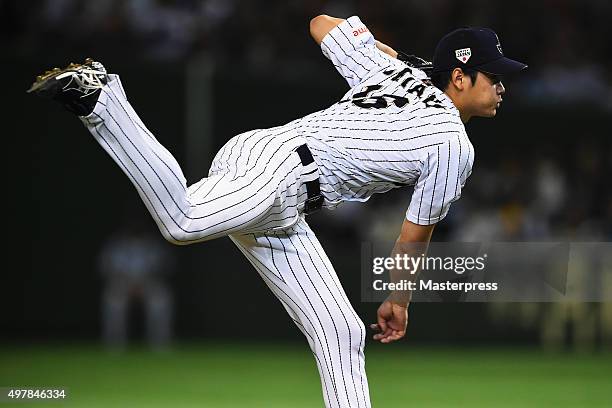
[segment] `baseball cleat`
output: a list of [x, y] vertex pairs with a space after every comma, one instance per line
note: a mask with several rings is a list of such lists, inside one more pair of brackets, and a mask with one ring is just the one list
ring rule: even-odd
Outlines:
[[56, 68], [49, 70], [38, 76], [27, 92], [32, 93], [55, 100], [63, 104], [66, 109], [80, 116], [85, 116], [89, 114], [93, 111], [102, 87], [108, 82], [108, 78], [106, 70], [102, 64], [88, 57], [83, 64], [79, 64], [71, 63], [66, 67], [62, 69]]

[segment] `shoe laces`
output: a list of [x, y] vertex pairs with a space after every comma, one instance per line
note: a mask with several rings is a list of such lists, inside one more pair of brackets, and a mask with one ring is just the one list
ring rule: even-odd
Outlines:
[[71, 76], [70, 80], [63, 88], [64, 91], [73, 89], [84, 94], [80, 97], [85, 97], [93, 93], [104, 86], [105, 82], [103, 80], [106, 76], [106, 72], [103, 70], [98, 70], [90, 68], [84, 66], [75, 71], [68, 72], [58, 75], [57, 79], [59, 80], [66, 77]]

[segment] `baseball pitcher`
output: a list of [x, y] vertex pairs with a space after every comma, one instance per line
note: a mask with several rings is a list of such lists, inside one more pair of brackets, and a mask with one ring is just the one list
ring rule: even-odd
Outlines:
[[[505, 57], [495, 32], [484, 28], [461, 28], [440, 39], [432, 63], [401, 54], [376, 40], [357, 16], [345, 20], [322, 15], [311, 20], [310, 34], [350, 87], [344, 96], [330, 107], [278, 127], [248, 131], [231, 138], [216, 155], [207, 176], [189, 187], [178, 163], [147, 128], [129, 102], [118, 75], [108, 74], [102, 64], [92, 60], [49, 71], [38, 77], [29, 91], [57, 100], [76, 115], [134, 185], [166, 240], [180, 246], [228, 236], [249, 260], [305, 336], [313, 352], [319, 370], [326, 407], [371, 407], [364, 361], [365, 327], [348, 300], [328, 257], [304, 216], [322, 208], [331, 209], [346, 201], [366, 201], [374, 194], [405, 186], [415, 186], [394, 252], [400, 253], [402, 243], [429, 242], [434, 226], [447, 215], [451, 203], [459, 198], [472, 169], [474, 150], [463, 125], [473, 116], [494, 117], [505, 92], [500, 76], [524, 69], [525, 65]], [[385, 344], [403, 338], [407, 327], [409, 294], [394, 294], [378, 308], [375, 339]]]

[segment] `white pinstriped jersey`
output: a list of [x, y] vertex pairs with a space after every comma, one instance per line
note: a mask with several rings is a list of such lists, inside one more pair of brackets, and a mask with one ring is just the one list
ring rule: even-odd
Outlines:
[[[474, 149], [468, 138], [458, 112], [452, 102], [442, 91], [424, 82], [426, 76], [423, 72], [385, 54], [376, 48], [374, 38], [357, 17], [351, 17], [330, 31], [321, 42], [322, 52], [329, 58], [351, 87], [340, 101], [328, 108], [274, 128], [254, 130], [235, 136], [218, 153], [213, 162], [209, 175], [228, 172], [235, 178], [245, 177], [247, 169], [262, 167], [262, 173], [275, 168], [293, 151], [306, 142], [318, 166], [321, 189], [325, 208], [333, 208], [345, 201], [367, 201], [373, 194], [404, 186], [414, 186], [414, 190], [406, 215], [407, 219], [417, 224], [427, 225], [436, 223], [446, 216], [451, 203], [460, 197], [462, 188], [471, 172], [474, 156]], [[281, 197], [277, 204], [282, 209], [271, 229], [284, 228], [296, 222], [303, 203], [298, 203], [307, 195], [304, 185], [299, 191], [284, 192], [296, 202]], [[274, 182], [265, 185], [272, 187], [279, 184]], [[271, 179], [282, 177], [272, 173]], [[285, 183], [278, 188], [284, 191]]]
[[423, 82], [426, 76], [422, 71], [407, 66], [402, 62], [383, 53], [376, 48], [374, 38], [358, 17], [354, 16], [343, 22], [328, 33], [321, 43], [323, 54], [329, 58], [351, 87], [339, 102], [328, 108], [292, 122], [285, 126], [294, 126], [306, 139], [320, 170], [321, 189], [325, 199], [325, 206], [331, 209], [343, 201], [366, 201], [373, 194], [408, 185], [414, 185], [414, 192], [406, 214], [407, 219], [415, 223], [427, 225], [440, 221], [447, 213], [451, 202], [457, 200], [472, 168], [474, 153], [458, 111], [448, 97], [440, 90]]

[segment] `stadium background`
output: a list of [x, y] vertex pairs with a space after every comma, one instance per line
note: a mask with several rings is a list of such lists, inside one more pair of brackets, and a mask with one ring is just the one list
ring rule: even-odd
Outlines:
[[[132, 347], [110, 353], [101, 345], [101, 295], [105, 284], [98, 263], [103, 246], [124, 226], [135, 223], [155, 234], [155, 227], [130, 183], [75, 119], [55, 105], [23, 93], [39, 70], [92, 56], [121, 77], [132, 104], [158, 139], [174, 153], [191, 183], [204, 175], [215, 151], [232, 136], [246, 130], [278, 125], [332, 104], [347, 90], [344, 82], [308, 35], [308, 21], [321, 12], [342, 17], [358, 14], [378, 39], [396, 48], [430, 59], [439, 36], [460, 25], [482, 25], [496, 29], [506, 54], [530, 65], [521, 77], [507, 79], [505, 102], [495, 120], [473, 119], [466, 127], [477, 152], [474, 170], [462, 198], [435, 232], [435, 240], [550, 241], [609, 242], [612, 238], [612, 147], [610, 141], [612, 102], [611, 6], [606, 1], [442, 1], [231, 1], [213, 0], [153, 1], [0, 1], [3, 93], [3, 112], [6, 252], [2, 278], [2, 327], [0, 331], [0, 385], [62, 385], [72, 390], [71, 406], [321, 406], [318, 377], [303, 339], [264, 284], [227, 238], [196, 246], [166, 248], [173, 261], [168, 281], [174, 296], [173, 343], [164, 353], [151, 352], [144, 343], [143, 309], [136, 306], [130, 316]], [[370, 343], [366, 351], [374, 406], [511, 406], [606, 406], [612, 399], [607, 383], [611, 378], [612, 313], [609, 304], [428, 304], [411, 305], [411, 320], [406, 341], [385, 347]], [[360, 242], [395, 239], [411, 192], [401, 189], [358, 205], [313, 215], [309, 221], [323, 243], [357, 311], [366, 323], [374, 318], [377, 305], [359, 302]]]

